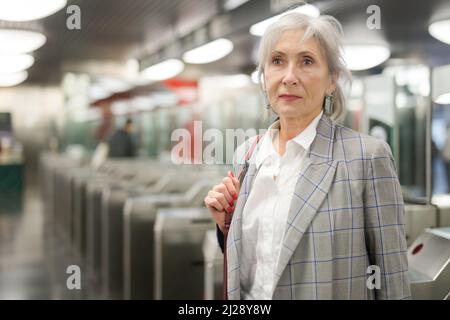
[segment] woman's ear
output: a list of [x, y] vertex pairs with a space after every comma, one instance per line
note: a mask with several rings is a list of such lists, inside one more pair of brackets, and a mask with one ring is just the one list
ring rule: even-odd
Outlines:
[[327, 95], [330, 95], [336, 90], [337, 86], [338, 75], [335, 74], [330, 77], [330, 82], [331, 82], [327, 90]]
[[266, 93], [267, 91], [266, 92], [265, 78], [264, 73], [261, 73], [260, 79], [259, 80], [261, 84], [261, 88], [262, 87], [264, 92]]

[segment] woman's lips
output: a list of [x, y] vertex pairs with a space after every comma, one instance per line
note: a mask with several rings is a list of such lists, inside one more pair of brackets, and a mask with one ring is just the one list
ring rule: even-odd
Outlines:
[[300, 96], [292, 95], [280, 95], [279, 98], [281, 100], [286, 101], [290, 102], [288, 101], [293, 101], [298, 99], [302, 99], [301, 98]]

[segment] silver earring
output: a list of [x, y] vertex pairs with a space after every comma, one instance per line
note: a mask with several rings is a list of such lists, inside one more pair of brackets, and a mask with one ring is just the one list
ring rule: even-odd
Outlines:
[[268, 98], [267, 94], [268, 93], [264, 92], [264, 97], [266, 109], [269, 110], [271, 108], [269, 99]]
[[323, 103], [323, 107], [325, 114], [330, 115], [332, 114], [332, 95], [325, 95], [324, 101]]

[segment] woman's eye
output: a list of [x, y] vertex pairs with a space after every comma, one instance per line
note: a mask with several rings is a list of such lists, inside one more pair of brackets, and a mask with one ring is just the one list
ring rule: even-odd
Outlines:
[[303, 61], [305, 65], [311, 65], [313, 62], [311, 59], [307, 58], [306, 57]]
[[276, 57], [272, 59], [272, 63], [275, 64], [280, 64], [282, 61], [280, 58]]

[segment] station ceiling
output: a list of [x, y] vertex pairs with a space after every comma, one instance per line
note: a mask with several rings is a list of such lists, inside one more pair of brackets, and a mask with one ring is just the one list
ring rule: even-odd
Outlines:
[[[47, 37], [47, 43], [34, 53], [35, 63], [29, 70], [29, 77], [25, 84], [35, 84], [40, 85], [60, 83], [62, 74], [78, 64], [91, 61], [111, 61], [117, 63], [124, 63], [131, 58], [143, 58], [165, 45], [200, 27], [215, 16], [223, 12], [223, 0], [69, 0], [68, 5], [75, 4], [81, 8], [81, 30], [67, 30], [66, 20], [69, 16], [64, 9], [51, 16], [34, 22], [22, 23], [15, 23], [0, 21], [0, 27], [16, 27], [42, 31]], [[382, 35], [389, 44], [392, 52], [391, 58], [404, 58], [415, 59], [432, 66], [450, 62], [450, 46], [439, 42], [430, 36], [427, 31], [429, 21], [450, 9], [450, 1], [441, 0], [324, 0], [307, 2], [317, 5], [323, 14], [332, 14], [343, 24], [345, 34], [349, 36], [367, 33], [365, 22], [369, 16], [366, 12], [368, 5], [377, 4], [381, 10], [381, 30], [377, 31], [378, 35]], [[229, 38], [234, 42], [235, 48], [232, 54], [218, 61], [202, 66], [191, 66], [186, 69], [186, 74], [222, 73], [249, 72], [254, 66], [254, 52], [258, 42], [258, 38], [249, 34], [248, 29], [239, 29], [230, 33]], [[262, 0], [249, 0], [255, 3]]]

